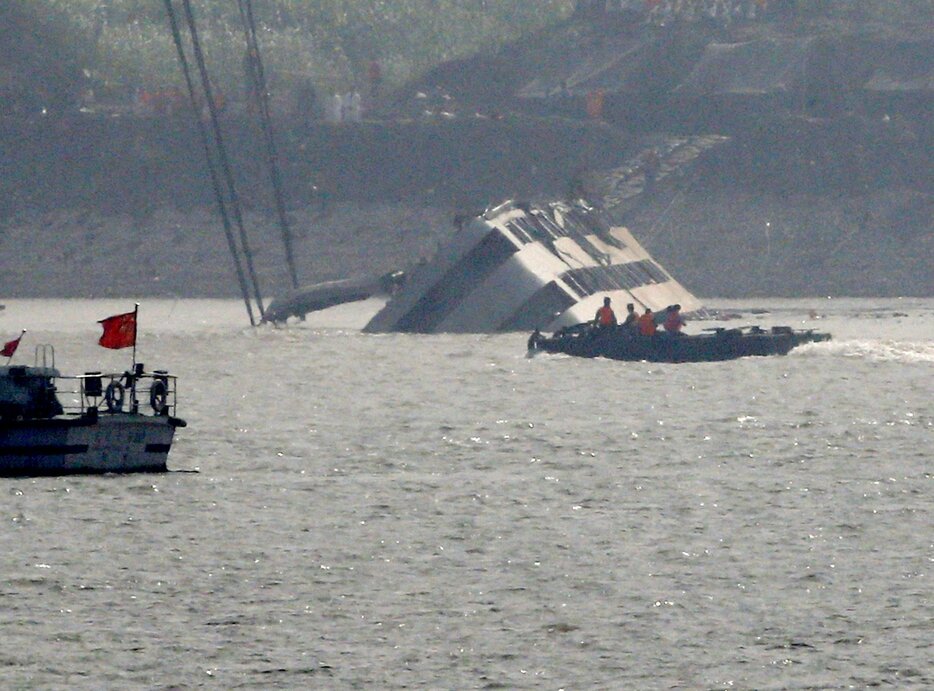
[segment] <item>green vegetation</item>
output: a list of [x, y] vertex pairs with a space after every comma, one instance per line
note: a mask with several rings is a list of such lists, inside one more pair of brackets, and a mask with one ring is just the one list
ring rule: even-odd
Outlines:
[[[929, 0], [793, 0], [794, 12], [804, 17], [825, 16], [834, 19], [844, 18], [862, 22], [873, 21], [891, 25], [895, 25], [930, 20], [934, 4]], [[778, 0], [768, 0], [773, 3]]]
[[[497, 50], [500, 46], [570, 16], [578, 0], [253, 0], [262, 50], [273, 95], [284, 92], [296, 83], [311, 80], [321, 93], [364, 85], [369, 62], [378, 60], [388, 87], [416, 77], [444, 60]], [[18, 72], [26, 83], [41, 84], [55, 92], [65, 82], [79, 89], [82, 79], [100, 95], [125, 95], [137, 87], [153, 89], [182, 84], [163, 0], [0, 0], [0, 88], [4, 70]], [[192, 0], [213, 79], [224, 93], [239, 94], [243, 85], [242, 63], [245, 41], [235, 0]], [[798, 0], [797, 11], [804, 17], [822, 17], [843, 23], [866, 22], [897, 26], [934, 20], [933, 0]], [[180, 12], [181, 0], [172, 0]]]
[[[488, 50], [568, 16], [573, 10], [574, 0], [331, 0], [255, 0], [254, 6], [261, 48], [272, 88], [310, 78], [321, 89], [347, 89], [364, 81], [369, 61], [379, 60], [387, 83], [400, 84], [442, 61]], [[163, 0], [11, 0], [41, 20], [61, 26], [74, 44], [75, 52], [86, 57], [84, 67], [98, 90], [181, 84]], [[235, 0], [191, 0], [212, 75], [222, 89], [234, 92], [240, 89], [245, 41]], [[173, 0], [181, 15], [181, 2]]]
[[929, 0], [820, 0], [812, 4], [824, 8], [830, 16], [848, 17], [857, 20], [868, 21], [875, 21], [892, 24], [930, 21], [934, 16], [934, 4]]
[[74, 92], [81, 80], [81, 57], [76, 51], [76, 46], [68, 37], [68, 27], [59, 16], [38, 12], [35, 6], [23, 0], [14, 0], [0, 3], [0, 114], [11, 100], [27, 102], [33, 110], [51, 105], [50, 101], [68, 99], [68, 94]]

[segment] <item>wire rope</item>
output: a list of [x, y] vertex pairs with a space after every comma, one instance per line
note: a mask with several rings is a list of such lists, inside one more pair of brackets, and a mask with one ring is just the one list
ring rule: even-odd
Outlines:
[[164, 0], [176, 49], [189, 94], [199, 133], [205, 153], [208, 171], [222, 221], [225, 235], [234, 266], [238, 282], [250, 321], [252, 327], [256, 325], [252, 304], [247, 283], [222, 190], [210, 144], [210, 138], [198, 112], [198, 100], [188, 61], [184, 49], [176, 13], [171, 0]]

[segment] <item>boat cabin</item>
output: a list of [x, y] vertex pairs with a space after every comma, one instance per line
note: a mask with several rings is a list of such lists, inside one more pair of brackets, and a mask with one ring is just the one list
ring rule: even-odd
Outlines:
[[61, 376], [57, 370], [50, 367], [5, 366], [0, 368], [0, 420], [37, 419], [47, 419], [63, 414], [64, 410], [56, 395], [55, 379]]

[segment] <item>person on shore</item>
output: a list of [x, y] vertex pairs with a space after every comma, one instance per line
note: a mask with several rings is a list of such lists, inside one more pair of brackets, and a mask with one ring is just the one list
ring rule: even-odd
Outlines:
[[312, 79], [306, 78], [300, 82], [296, 92], [295, 104], [297, 117], [307, 125], [318, 118], [318, 96]]
[[369, 63], [367, 70], [367, 76], [369, 84], [369, 97], [372, 101], [379, 97], [383, 80], [382, 68], [378, 60], [372, 59]]
[[259, 58], [258, 53], [254, 50], [247, 50], [242, 61], [242, 66], [244, 74], [244, 96], [248, 111], [254, 113], [260, 111], [260, 94], [259, 90], [260, 78]]
[[328, 99], [326, 111], [326, 120], [331, 123], [341, 123], [343, 119], [343, 115], [344, 107], [343, 98], [340, 93], [335, 93]]
[[593, 323], [596, 328], [601, 329], [612, 327], [618, 323], [614, 312], [610, 306], [612, 300], [608, 297], [604, 297], [603, 304], [604, 305], [597, 310]]
[[643, 315], [638, 318], [638, 325], [639, 333], [644, 336], [654, 336], [656, 332], [656, 326], [654, 316], [650, 308], [646, 307]]
[[654, 194], [656, 190], [656, 184], [661, 162], [657, 151], [653, 148], [647, 151], [643, 157], [642, 162], [642, 168], [644, 175], [644, 186], [643, 190], [645, 194], [650, 196]]
[[343, 120], [346, 122], [362, 122], [362, 98], [358, 90], [354, 90], [347, 93], [344, 97], [344, 107]]

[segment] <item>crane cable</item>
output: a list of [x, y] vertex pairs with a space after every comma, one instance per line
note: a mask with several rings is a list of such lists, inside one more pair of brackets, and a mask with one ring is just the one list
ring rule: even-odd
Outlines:
[[190, 0], [181, 0], [191, 36], [192, 46], [198, 67], [213, 128], [218, 156], [226, 182], [229, 200], [239, 232], [241, 244], [252, 283], [257, 304], [261, 314], [265, 311], [258, 281], [255, 270], [247, 236], [245, 230], [239, 200], [221, 131], [218, 114], [199, 39]]
[[294, 258], [291, 233], [285, 207], [283, 189], [279, 169], [279, 159], [271, 122], [268, 91], [257, 36], [252, 4], [252, 0], [238, 0], [238, 6], [247, 44], [249, 75], [259, 110], [259, 117], [266, 145], [270, 176], [273, 189], [289, 274], [293, 289], [298, 289], [298, 280]]
[[176, 49], [189, 94], [195, 118], [206, 157], [206, 161], [228, 245], [242, 295], [252, 327], [256, 325], [249, 291], [222, 191], [210, 145], [209, 135], [198, 113], [198, 101], [183, 44], [176, 14], [171, 0], [164, 0]]

